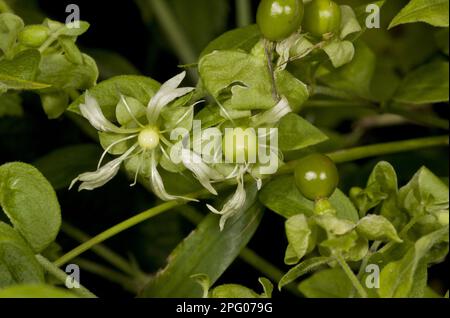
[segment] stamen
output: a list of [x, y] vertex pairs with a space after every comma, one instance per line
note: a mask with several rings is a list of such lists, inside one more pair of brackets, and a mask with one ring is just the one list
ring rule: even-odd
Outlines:
[[129, 107], [128, 103], [123, 95], [121, 95], [121, 99], [124, 104], [127, 111], [135, 123], [142, 128], [145, 128], [145, 126], [141, 124], [135, 116], [131, 111], [130, 107]]
[[98, 163], [97, 169], [99, 169], [100, 168], [103, 161], [107, 153], [115, 146], [120, 143], [131, 139], [137, 137], [137, 134], [135, 134], [130, 136], [129, 136], [119, 140], [113, 143], [106, 148], [103, 153]]

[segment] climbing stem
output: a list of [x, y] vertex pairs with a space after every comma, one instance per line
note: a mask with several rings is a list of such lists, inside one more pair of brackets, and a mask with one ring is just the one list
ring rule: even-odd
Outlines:
[[352, 284], [359, 294], [361, 298], [367, 298], [368, 296], [366, 291], [358, 279], [345, 260], [342, 256], [341, 254], [337, 253], [335, 257], [337, 261], [351, 282]]
[[[68, 276], [64, 271], [59, 268], [53, 263], [46, 258], [41, 255], [36, 255], [36, 258], [46, 271], [59, 280], [60, 282], [65, 283]], [[80, 284], [79, 288], [75, 288], [71, 289], [73, 292], [84, 298], [97, 298], [97, 296], [95, 295], [86, 288]]]

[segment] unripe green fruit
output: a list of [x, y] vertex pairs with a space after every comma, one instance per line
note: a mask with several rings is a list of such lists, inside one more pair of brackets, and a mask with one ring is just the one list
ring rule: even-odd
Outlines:
[[341, 11], [339, 6], [334, 2], [330, 0], [313, 0], [305, 5], [305, 16], [302, 24], [304, 31], [308, 32], [314, 36], [321, 37], [328, 33], [336, 33], [339, 31], [341, 23]]
[[262, 0], [259, 5], [257, 12], [257, 23], [263, 36], [267, 39], [273, 41], [280, 41], [288, 37], [300, 28], [304, 13], [304, 6], [302, 0]]
[[250, 128], [248, 129], [239, 128], [227, 129], [226, 128], [222, 143], [223, 152], [225, 157], [226, 162], [239, 163], [256, 163], [258, 152], [258, 139], [255, 130]]
[[296, 185], [300, 192], [308, 199], [313, 200], [317, 200], [330, 197], [333, 194], [337, 187], [339, 179], [338, 171], [333, 161], [325, 155], [319, 154], [311, 154], [299, 160], [299, 161], [295, 170], [295, 179]]

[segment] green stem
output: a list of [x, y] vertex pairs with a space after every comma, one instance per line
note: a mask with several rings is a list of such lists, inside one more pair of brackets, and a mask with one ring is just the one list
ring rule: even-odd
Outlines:
[[[346, 108], [356, 108], [360, 109], [364, 107], [369, 111], [371, 110], [366, 104], [365, 102], [356, 100], [324, 100], [313, 99], [306, 101], [303, 105], [304, 108], [341, 108], [339, 109]], [[372, 112], [377, 113], [375, 110]]]
[[[188, 64], [197, 61], [198, 56], [185, 34], [182, 28], [165, 0], [147, 0], [154, 11], [154, 15], [167, 35], [171, 45], [183, 64]], [[192, 79], [196, 81], [198, 80], [198, 76], [195, 70], [189, 68], [189, 73]]]
[[[146, 275], [131, 265], [128, 261], [105, 246], [100, 244], [92, 247], [92, 251], [113, 265], [117, 268], [130, 275], [137, 278], [142, 277], [146, 277]], [[79, 242], [82, 243], [89, 241], [91, 238], [90, 236], [78, 229], [67, 223], [63, 222], [61, 229], [65, 234]]]
[[411, 121], [421, 125], [435, 127], [440, 128], [445, 130], [449, 130], [449, 121], [438, 117], [434, 115], [429, 112], [420, 112], [391, 105], [386, 108], [385, 112], [386, 111], [395, 114], [399, 115]]
[[354, 287], [362, 298], [368, 298], [367, 292], [366, 291], [358, 279], [345, 260], [340, 254], [336, 254], [335, 257], [341, 267], [351, 282]]
[[[380, 241], [375, 241], [373, 243], [365, 257], [364, 257], [362, 261], [357, 275], [358, 281], [361, 281], [363, 275], [371, 256], [377, 251], [382, 242]], [[350, 298], [353, 298], [357, 289], [353, 288], [350, 294]]]
[[[403, 228], [400, 232], [399, 235], [400, 238], [404, 238], [408, 232], [416, 223], [419, 217], [413, 217]], [[388, 243], [379, 250], [379, 253], [383, 254], [398, 243], [393, 241], [391, 241]]]
[[236, 18], [238, 27], [244, 27], [250, 25], [252, 22], [252, 15], [251, 4], [249, 0], [235, 0], [236, 8]]
[[[66, 280], [68, 276], [64, 271], [58, 268], [55, 264], [51, 262], [46, 258], [41, 255], [36, 255], [36, 258], [40, 264], [44, 267], [45, 270], [56, 278], [63, 283], [66, 283]], [[84, 298], [97, 298], [97, 296], [95, 295], [86, 288], [84, 287], [80, 284], [80, 287], [71, 289], [73, 292]]]
[[143, 280], [141, 281], [131, 278], [128, 276], [111, 269], [107, 267], [85, 259], [77, 258], [73, 261], [82, 269], [105, 279], [112, 282], [120, 285], [130, 292], [134, 293], [138, 293], [141, 287], [146, 281]]
[[265, 40], [264, 43], [264, 50], [267, 62], [267, 70], [268, 70], [271, 81], [272, 91], [272, 96], [275, 101], [279, 101], [280, 98], [279, 95], [276, 82], [272, 61], [274, 49], [274, 43], [267, 40]]
[[[341, 150], [327, 154], [334, 162], [341, 163], [379, 156], [404, 152], [426, 148], [440, 146], [444, 146], [449, 144], [449, 135], [432, 137], [413, 139], [402, 141], [383, 143], [373, 145], [357, 147], [349, 149]], [[287, 163], [279, 169], [278, 174], [283, 174], [292, 173], [298, 162], [298, 160], [294, 160]]]
[[55, 261], [55, 265], [59, 267], [63, 265], [91, 248], [96, 245], [135, 225], [140, 223], [182, 204], [185, 204], [185, 202], [175, 201], [169, 201], [152, 208], [143, 212], [120, 223], [110, 228], [94, 237], [65, 254]]

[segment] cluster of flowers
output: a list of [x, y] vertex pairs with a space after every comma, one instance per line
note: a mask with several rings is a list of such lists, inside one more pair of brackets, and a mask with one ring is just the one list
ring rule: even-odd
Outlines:
[[[210, 205], [206, 205], [211, 211], [222, 216], [220, 224], [222, 230], [227, 219], [239, 212], [246, 202], [246, 192], [244, 184], [244, 177], [247, 173], [255, 179], [259, 191], [262, 183], [261, 164], [238, 161], [234, 163], [216, 163], [204, 160], [202, 154], [197, 153], [191, 143], [181, 141], [173, 142], [167, 135], [181, 125], [185, 128], [192, 130], [194, 114], [194, 106], [199, 102], [176, 109], [180, 115], [175, 116], [176, 120], [168, 120], [162, 115], [164, 110], [195, 90], [193, 87], [179, 87], [186, 74], [182, 72], [163, 84], [150, 100], [146, 108], [141, 104], [122, 95], [117, 106], [121, 108], [122, 114], [128, 120], [118, 120], [120, 127], [106, 118], [98, 102], [90, 93], [86, 91], [84, 104], [80, 105], [81, 114], [88, 120], [93, 127], [99, 131], [100, 136], [107, 136], [110, 141], [108, 144], [101, 143], [105, 149], [99, 161], [96, 171], [83, 173], [73, 180], [71, 188], [80, 181], [79, 190], [92, 190], [102, 186], [112, 179], [118, 172], [122, 164], [127, 163], [132, 167], [135, 174], [133, 185], [135, 185], [139, 177], [147, 177], [153, 193], [164, 201], [177, 200], [186, 200], [197, 201], [192, 198], [170, 194], [166, 191], [163, 180], [158, 170], [158, 165], [167, 170], [168, 164], [175, 165], [174, 161], [179, 162], [183, 169], [191, 171], [205, 189], [214, 195], [218, 194], [213, 184], [227, 180], [234, 179], [237, 183], [236, 191], [223, 205], [219, 210]], [[280, 102], [270, 109], [253, 116], [250, 120], [256, 127], [263, 127], [272, 126], [291, 110], [286, 99], [281, 97]], [[269, 147], [259, 143], [256, 147], [263, 147], [278, 159], [282, 156], [276, 147]], [[105, 157], [108, 153], [120, 156], [102, 166]], [[177, 153], [179, 157], [174, 160], [173, 153]], [[188, 133], [183, 139], [190, 137]], [[179, 150], [174, 152], [174, 148]]]

